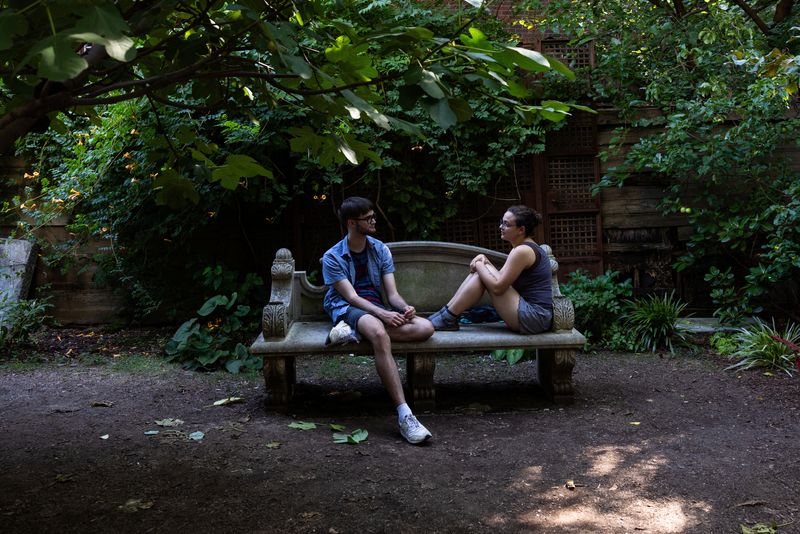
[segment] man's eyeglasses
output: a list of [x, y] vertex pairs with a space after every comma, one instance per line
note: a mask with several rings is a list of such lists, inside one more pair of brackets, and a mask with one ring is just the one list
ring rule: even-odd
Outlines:
[[500, 225], [499, 223], [500, 228], [508, 228], [515, 227], [518, 225], [508, 223], [507, 221], [503, 220], [501, 220]]
[[360, 221], [372, 222], [376, 222], [376, 217], [373, 213], [372, 215], [367, 215], [363, 217], [357, 218], [353, 218], [353, 220]]

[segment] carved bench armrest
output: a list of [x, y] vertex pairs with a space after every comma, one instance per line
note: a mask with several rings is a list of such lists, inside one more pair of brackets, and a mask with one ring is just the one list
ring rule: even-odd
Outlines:
[[293, 302], [293, 283], [295, 262], [289, 249], [282, 248], [277, 251], [271, 270], [271, 294], [269, 303], [263, 308], [262, 323], [262, 331], [265, 338], [285, 337], [294, 316], [292, 308]]
[[542, 249], [547, 253], [551, 268], [552, 274], [553, 308], [554, 312], [552, 330], [556, 332], [563, 331], [571, 331], [575, 323], [575, 313], [573, 304], [570, 299], [561, 293], [557, 275], [558, 275], [559, 264], [553, 254], [551, 247], [542, 243]]

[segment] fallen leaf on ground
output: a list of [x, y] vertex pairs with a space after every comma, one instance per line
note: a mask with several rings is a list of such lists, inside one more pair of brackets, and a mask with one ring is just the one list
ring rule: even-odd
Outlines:
[[296, 421], [298, 422], [293, 422], [287, 425], [290, 428], [305, 430], [317, 429], [317, 424], [312, 422]]
[[266, 448], [271, 449], [277, 449], [281, 447], [282, 443], [276, 440], [272, 440], [265, 445]]
[[202, 440], [204, 437], [204, 433], [201, 431], [196, 431], [189, 434], [189, 438], [196, 441]]
[[144, 435], [155, 435], [159, 434], [159, 431], [157, 430], [150, 430], [144, 432]]
[[240, 403], [244, 402], [244, 398], [240, 397], [228, 397], [214, 402], [212, 406], [221, 406], [233, 404]]
[[633, 425], [640, 425], [641, 423], [637, 421], [631, 421], [633, 422], [628, 422], [628, 424]]
[[154, 505], [153, 501], [144, 501], [141, 499], [130, 499], [124, 504], [119, 506], [118, 509], [124, 512], [129, 513], [134, 513], [141, 510], [145, 510], [150, 508]]
[[345, 430], [346, 429], [345, 425], [335, 424], [330, 424], [329, 426], [332, 431], [336, 431], [340, 432]]
[[101, 439], [105, 440], [109, 439], [110, 435], [108, 434], [103, 434], [105, 435], [101, 435], [100, 438]]
[[158, 420], [153, 421], [159, 426], [166, 427], [171, 427], [183, 425], [184, 421], [179, 419], [173, 418], [164, 418], [166, 419]]
[[358, 429], [350, 434], [336, 433], [333, 435], [333, 439], [334, 443], [341, 444], [357, 444], [367, 439], [368, 435], [367, 431], [363, 429]]
[[734, 506], [739, 507], [758, 506], [767, 504], [765, 503], [767, 502], [760, 500], [748, 500], [750, 501], [746, 501], [739, 503], [738, 503]]
[[90, 406], [93, 407], [112, 407], [114, 403], [112, 401], [102, 400], [94, 400], [90, 402]]
[[72, 474], [59, 474], [55, 476], [55, 481], [59, 483], [62, 483], [74, 481], [74, 475]]

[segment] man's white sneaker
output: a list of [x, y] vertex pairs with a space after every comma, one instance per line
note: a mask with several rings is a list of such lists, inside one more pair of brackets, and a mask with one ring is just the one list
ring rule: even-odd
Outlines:
[[417, 418], [412, 414], [408, 414], [400, 420], [399, 425], [401, 434], [410, 444], [418, 444], [424, 442], [433, 435], [417, 420]]

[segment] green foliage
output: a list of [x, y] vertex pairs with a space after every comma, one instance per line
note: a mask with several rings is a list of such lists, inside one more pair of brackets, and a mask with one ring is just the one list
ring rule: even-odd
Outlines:
[[630, 280], [616, 281], [620, 273], [613, 271], [607, 271], [601, 275], [593, 277], [585, 270], [579, 269], [570, 274], [567, 282], [560, 285], [563, 294], [571, 299], [575, 308], [576, 326], [590, 341], [597, 343], [606, 340], [610, 329], [615, 325], [619, 323], [625, 310], [625, 299], [632, 295], [632, 285]]
[[[197, 312], [198, 317], [189, 319], [180, 326], [165, 347], [167, 360], [182, 362], [185, 368], [195, 370], [212, 370], [223, 366], [227, 371], [235, 374], [245, 370], [258, 370], [264, 365], [261, 358], [250, 354], [247, 348], [241, 341], [252, 334], [258, 327], [259, 309], [245, 304], [240, 304], [239, 292], [233, 292], [229, 294], [216, 294], [207, 299]], [[205, 269], [203, 275], [206, 286], [218, 290], [227, 285], [220, 266]], [[248, 274], [240, 288], [245, 297], [264, 284], [256, 275]]]
[[[496, 19], [476, 13], [474, 23], [439, 67], [433, 58], [415, 64], [404, 43], [427, 39], [428, 33], [454, 35], [464, 22], [445, 10], [375, 2], [343, 5], [334, 22], [314, 11], [315, 33], [295, 42], [292, 54], [305, 49], [307, 58], [331, 64], [320, 77], [327, 79], [354, 60], [359, 70], [370, 65], [386, 76], [379, 90], [366, 85], [331, 96], [309, 96], [301, 101], [287, 95], [313, 81], [301, 77], [286, 87], [287, 93], [274, 94], [269, 84], [229, 79], [226, 86], [206, 78], [181, 81], [172, 91], [93, 108], [89, 117], [77, 113], [52, 115], [59, 128], [25, 137], [19, 144], [18, 155], [31, 164], [23, 193], [6, 207], [6, 213], [24, 221], [20, 231], [31, 231], [56, 219], [67, 219], [71, 240], [54, 246], [41, 242], [47, 264], [65, 269], [85, 267], [91, 261], [100, 264], [93, 281], [115, 287], [131, 301], [130, 316], [174, 319], [201, 305], [183, 273], [198, 271], [220, 256], [207, 242], [219, 242], [222, 235], [243, 253], [231, 255], [227, 269], [250, 271], [260, 268], [254, 243], [258, 225], [277, 225], [288, 206], [302, 206], [309, 198], [336, 199], [355, 191], [384, 202], [379, 206], [389, 221], [393, 239], [437, 239], [439, 227], [454, 215], [457, 204], [472, 194], [492, 194], [492, 184], [513, 172], [515, 158], [544, 150], [542, 139], [552, 120], [513, 110], [498, 79], [513, 75], [501, 62], [521, 63], [542, 71], [541, 57], [517, 49]], [[404, 29], [372, 47], [362, 47], [389, 22]], [[436, 120], [447, 114], [438, 100], [438, 89], [459, 121], [443, 130]], [[490, 53], [494, 50], [500, 62], [489, 74], [480, 69], [480, 58]], [[538, 107], [552, 119], [568, 110], [552, 100]], [[181, 37], [175, 44], [178, 56], [184, 52], [185, 30], [198, 20], [181, 17]], [[350, 27], [342, 21], [351, 8], [361, 10]], [[201, 35], [190, 35], [199, 48], [212, 29], [204, 27]], [[88, 243], [103, 243], [90, 259], [84, 254]], [[242, 53], [254, 62], [263, 51], [255, 47]], [[275, 43], [282, 45], [284, 34], [273, 26]], [[292, 21], [286, 35], [304, 32]], [[142, 58], [150, 76], [157, 76], [148, 59]], [[281, 68], [299, 73], [300, 67], [291, 63]], [[222, 21], [234, 15], [221, 8]], [[332, 79], [319, 92], [336, 86]], [[323, 58], [316, 52], [329, 49]]]
[[661, 296], [653, 295], [634, 301], [629, 301], [629, 307], [624, 314], [626, 326], [629, 330], [639, 349], [654, 352], [661, 348], [667, 348], [673, 353], [675, 343], [687, 343], [686, 335], [677, 328], [677, 322], [686, 308], [686, 304], [677, 299], [673, 292]]
[[4, 296], [0, 301], [0, 349], [10, 349], [29, 342], [32, 335], [52, 319], [46, 311], [53, 306], [44, 299], [37, 299], [13, 301]]
[[535, 349], [497, 349], [491, 352], [491, 355], [494, 361], [501, 361], [505, 360], [509, 365], [514, 365], [520, 361], [525, 360], [531, 360], [535, 359], [537, 354]]
[[[800, 356], [800, 350], [797, 350], [797, 346], [800, 342], [800, 325], [788, 324], [782, 331], [776, 327], [774, 319], [770, 324], [758, 319], [755, 325], [742, 327], [737, 331], [734, 338], [737, 348], [729, 357], [738, 361], [726, 369], [739, 370], [761, 368], [771, 371], [783, 371], [791, 376]], [[784, 342], [795, 345], [794, 349]]]
[[[693, 229], [685, 252], [675, 268], [696, 270], [710, 282], [718, 317], [725, 323], [738, 323], [742, 318], [768, 306], [787, 315], [798, 308], [800, 290], [795, 282], [800, 276], [799, 173], [781, 155], [782, 147], [796, 145], [800, 121], [793, 111], [798, 84], [798, 6], [772, 0], [761, 2], [712, 3], [628, 1], [580, 2], [569, 0], [527, 1], [521, 6], [537, 12], [536, 23], [557, 33], [575, 36], [575, 42], [594, 41], [598, 66], [584, 79], [591, 97], [617, 108], [630, 123], [613, 136], [610, 148], [601, 158], [622, 160], [601, 179], [600, 187], [623, 186], [632, 178], [638, 181], [656, 178], [667, 184], [662, 208], [665, 215], [683, 214]], [[641, 133], [644, 137], [630, 145]]]
[[717, 331], [710, 337], [709, 341], [711, 348], [721, 355], [727, 356], [733, 354], [737, 349], [736, 333], [721, 331]]
[[[99, 0], [95, 2], [36, 2], [21, 8], [0, 9], [0, 153], [31, 128], [30, 118], [61, 127], [61, 120], [53, 112], [76, 108], [79, 113], [92, 114], [95, 106], [144, 97], [173, 104], [172, 95], [189, 92], [199, 102], [184, 109], [236, 111], [262, 101], [273, 109], [292, 108], [306, 115], [312, 128], [301, 127], [291, 133], [293, 150], [308, 154], [325, 167], [347, 161], [353, 164], [379, 159], [368, 143], [352, 134], [352, 127], [363, 119], [384, 130], [399, 130], [418, 137], [417, 126], [382, 110], [386, 84], [403, 86], [407, 104], [421, 108], [444, 130], [471, 118], [473, 111], [464, 93], [487, 94], [527, 121], [563, 121], [571, 107], [558, 101], [536, 101], [520, 81], [521, 74], [553, 72], [570, 79], [573, 75], [564, 65], [490, 32], [492, 17], [483, 9], [468, 9], [466, 23], [448, 8], [437, 3], [424, 7], [402, 3], [314, 0], [266, 9], [258, 2], [196, 1], [140, 5]], [[254, 168], [226, 162], [218, 175], [230, 187]], [[179, 173], [162, 175], [169, 197], [185, 197], [186, 183]], [[448, 31], [438, 35], [431, 28], [434, 17], [449, 18]], [[257, 173], [271, 172], [269, 166], [262, 166]]]

